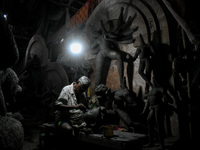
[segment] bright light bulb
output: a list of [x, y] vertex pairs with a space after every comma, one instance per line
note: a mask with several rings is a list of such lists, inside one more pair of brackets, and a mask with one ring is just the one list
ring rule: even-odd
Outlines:
[[82, 47], [81, 44], [77, 43], [73, 43], [70, 45], [70, 49], [72, 53], [80, 53], [82, 51]]
[[7, 21], [7, 15], [5, 14], [3, 16]]

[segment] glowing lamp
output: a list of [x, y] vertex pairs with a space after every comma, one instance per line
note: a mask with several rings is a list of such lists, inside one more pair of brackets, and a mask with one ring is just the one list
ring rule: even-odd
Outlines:
[[70, 51], [73, 53], [77, 53], [75, 54], [80, 53], [81, 53], [82, 49], [82, 45], [78, 43], [72, 43], [70, 46]]

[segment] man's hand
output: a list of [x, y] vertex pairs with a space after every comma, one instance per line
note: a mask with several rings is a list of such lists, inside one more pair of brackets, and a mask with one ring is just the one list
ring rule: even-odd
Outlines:
[[79, 105], [78, 103], [78, 108], [84, 111], [86, 111], [86, 107], [81, 103]]

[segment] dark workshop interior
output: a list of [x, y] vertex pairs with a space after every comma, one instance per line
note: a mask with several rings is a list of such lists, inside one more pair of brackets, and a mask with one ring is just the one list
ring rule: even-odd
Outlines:
[[200, 11], [198, 1], [178, 0], [0, 0], [0, 132], [0, 150], [57, 150], [64, 149], [113, 150], [170, 150], [195, 149], [199, 146], [200, 124], [198, 119], [200, 112], [200, 22], [198, 15]]

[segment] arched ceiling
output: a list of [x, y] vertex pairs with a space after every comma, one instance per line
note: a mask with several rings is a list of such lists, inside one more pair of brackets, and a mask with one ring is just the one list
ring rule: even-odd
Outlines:
[[[59, 9], [64, 11], [68, 10], [70, 17], [74, 15], [85, 3], [88, 0], [0, 0], [0, 9], [3, 13], [7, 14], [7, 18], [8, 22], [12, 27], [13, 32], [20, 52], [25, 53], [28, 43], [30, 39], [34, 34], [38, 28], [42, 19], [45, 10], [49, 5], [49, 10], [51, 7], [52, 13]], [[133, 36], [137, 38], [140, 33], [148, 35], [144, 37], [146, 42], [148, 42], [153, 39], [152, 32], [159, 29], [162, 31], [158, 35], [162, 41], [162, 42], [167, 43], [168, 31], [163, 30], [167, 25], [163, 11], [159, 4], [161, 4], [163, 0], [100, 0], [95, 0], [101, 3], [94, 10], [91, 16], [88, 21], [88, 24], [94, 25], [97, 30], [100, 25], [99, 20], [102, 19], [105, 21], [111, 19], [116, 19], [119, 14], [120, 7], [123, 6], [128, 8], [129, 15], [133, 15], [135, 11], [138, 15], [132, 26], [139, 25], [139, 29]], [[199, 11], [197, 1], [177, 0], [168, 0], [171, 1], [175, 9], [179, 12], [186, 18], [188, 22], [192, 24], [196, 34], [199, 35], [200, 31], [199, 25], [200, 25], [198, 17], [196, 17]], [[135, 43], [137, 46], [137, 39]]]

